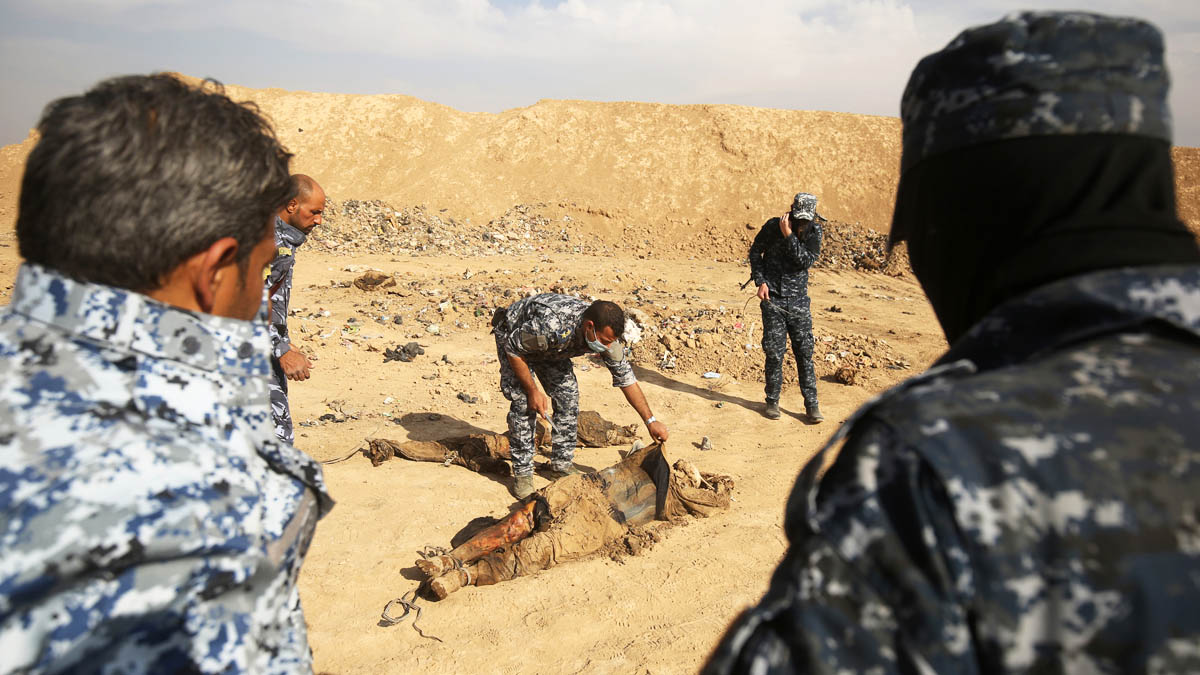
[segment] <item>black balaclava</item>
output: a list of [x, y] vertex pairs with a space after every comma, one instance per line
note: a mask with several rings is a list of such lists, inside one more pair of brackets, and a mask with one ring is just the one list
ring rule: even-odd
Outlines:
[[1105, 268], [1200, 262], [1200, 245], [1176, 215], [1173, 170], [1168, 143], [1152, 137], [1114, 134], [1027, 137], [968, 146], [924, 159], [904, 173], [899, 185], [891, 241], [906, 240], [912, 266], [951, 344], [993, 307], [1010, 298], [1059, 279]]
[[998, 303], [1052, 281], [1100, 269], [1199, 261], [1196, 240], [1176, 217], [1170, 148], [1171, 118], [1167, 100], [1169, 85], [1161, 31], [1143, 20], [1081, 12], [1019, 12], [994, 23], [965, 30], [941, 50], [922, 59], [914, 69], [901, 100], [902, 136], [901, 174], [890, 241], [908, 241], [911, 263], [951, 343]]

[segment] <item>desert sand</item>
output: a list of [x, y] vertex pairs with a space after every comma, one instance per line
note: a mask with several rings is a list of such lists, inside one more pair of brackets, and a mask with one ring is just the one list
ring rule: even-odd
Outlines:
[[[314, 175], [328, 191], [330, 220], [299, 253], [290, 323], [295, 344], [317, 361], [312, 380], [291, 386], [298, 447], [328, 464], [325, 475], [338, 506], [319, 525], [300, 581], [317, 671], [336, 673], [680, 673], [696, 671], [733, 616], [759, 598], [787, 545], [781, 529], [784, 502], [798, 471], [863, 401], [929, 365], [947, 346], [931, 310], [902, 259], [880, 266], [877, 234], [888, 229], [899, 156], [899, 121], [892, 118], [738, 107], [548, 101], [498, 114], [466, 113], [404, 96], [354, 96], [228, 87], [234, 98], [256, 101], [274, 121], [281, 139], [296, 155], [293, 169]], [[507, 403], [499, 393], [495, 347], [486, 325], [492, 309], [530, 292], [556, 290], [607, 298], [642, 313], [643, 335], [633, 349], [635, 368], [654, 413], [672, 430], [666, 454], [735, 478], [734, 503], [728, 512], [659, 530], [660, 541], [637, 555], [597, 556], [494, 586], [464, 589], [441, 602], [422, 601], [421, 629], [442, 641], [421, 638], [407, 622], [390, 628], [377, 625], [385, 603], [417, 586], [416, 549], [444, 545], [473, 517], [505, 514], [514, 502], [503, 480], [451, 466], [391, 460], [376, 468], [356, 452], [368, 437], [424, 440], [479, 430], [504, 431]], [[783, 211], [799, 189], [817, 193], [835, 240], [811, 280], [823, 425], [807, 425], [789, 357], [780, 421], [763, 418], [758, 304], [739, 285], [748, 277], [745, 250], [762, 221]], [[20, 172], [34, 138], [0, 149], [0, 301], [6, 303], [19, 261], [14, 233]], [[601, 366], [578, 358], [581, 404], [622, 425], [639, 422]], [[1200, 149], [1175, 148], [1180, 213], [1194, 230], [1200, 227]], [[576, 463], [597, 469], [618, 461], [616, 448], [579, 449]], [[394, 276], [395, 286], [365, 292], [350, 283], [369, 268]], [[412, 362], [385, 361], [383, 350], [414, 341], [426, 350]], [[854, 384], [841, 384], [834, 375], [842, 367], [855, 373]], [[706, 435], [714, 448], [698, 449]]]

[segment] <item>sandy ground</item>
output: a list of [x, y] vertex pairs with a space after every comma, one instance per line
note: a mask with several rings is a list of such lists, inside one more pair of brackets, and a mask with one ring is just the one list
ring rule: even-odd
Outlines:
[[[815, 270], [810, 283], [816, 334], [872, 336], [889, 341], [891, 355], [912, 365], [906, 369], [877, 368], [857, 386], [818, 382], [825, 424], [806, 425], [793, 371], [784, 383], [781, 421], [761, 417], [762, 376], [705, 380], [697, 370], [637, 366], [638, 377], [654, 412], [671, 430], [667, 456], [692, 460], [704, 471], [729, 474], [737, 481], [730, 511], [659, 531], [663, 540], [635, 557], [592, 557], [487, 588], [467, 587], [442, 602], [422, 601], [421, 629], [443, 642], [420, 637], [407, 622], [390, 628], [377, 625], [385, 604], [417, 586], [416, 551], [426, 545], [443, 545], [476, 516], [503, 516], [514, 503], [504, 480], [451, 466], [394, 459], [375, 469], [361, 454], [326, 467], [326, 479], [338, 505], [320, 524], [299, 581], [318, 673], [694, 673], [733, 617], [760, 597], [786, 545], [781, 529], [784, 503], [797, 473], [841, 422], [872, 394], [922, 369], [944, 349], [944, 341], [915, 281], [871, 272]], [[746, 277], [746, 265], [700, 260], [577, 256], [561, 253], [479, 259], [445, 256], [337, 255], [300, 250], [290, 324], [296, 345], [317, 358], [311, 380], [291, 385], [298, 446], [322, 461], [347, 457], [369, 438], [430, 439], [482, 430], [504, 432], [507, 403], [499, 392], [494, 340], [471, 311], [441, 315], [441, 334], [431, 335], [417, 318], [421, 307], [434, 308], [461, 288], [481, 282], [516, 289], [559, 283], [618, 287], [612, 270], [623, 269], [622, 280], [657, 289], [642, 310], [661, 315], [725, 306], [721, 323], [752, 325], [759, 311], [739, 285]], [[639, 422], [602, 366], [583, 358], [575, 360], [582, 405], [621, 425]], [[19, 259], [12, 230], [0, 232], [0, 303], [7, 301]], [[743, 346], [759, 338], [751, 332], [722, 356], [731, 371], [756, 372], [762, 350]], [[397, 288], [365, 292], [348, 284], [368, 267], [396, 275]], [[579, 449], [576, 463], [598, 469], [619, 461], [618, 448]], [[412, 362], [384, 361], [382, 350], [416, 340], [427, 352]], [[662, 350], [651, 330], [634, 349], [644, 363]], [[405, 324], [374, 322], [384, 301]], [[680, 346], [680, 362], [705, 362], [701, 355]], [[480, 397], [474, 405], [456, 398], [459, 391]], [[703, 435], [711, 439], [713, 451], [698, 449]]]
[[[386, 602], [418, 585], [414, 551], [425, 545], [443, 545], [474, 516], [506, 514], [513, 501], [504, 482], [457, 467], [392, 460], [375, 469], [361, 456], [327, 466], [326, 477], [339, 506], [321, 523], [300, 580], [318, 670], [333, 672], [431, 672], [670, 673], [695, 671], [732, 617], [759, 597], [786, 545], [781, 530], [784, 502], [797, 472], [845, 417], [889, 382], [879, 377], [868, 387], [819, 382], [826, 423], [815, 427], [800, 421], [803, 405], [795, 386], [785, 387], [781, 421], [761, 417], [761, 379], [714, 384], [697, 374], [638, 367], [639, 380], [656, 415], [670, 426], [669, 457], [691, 459], [703, 470], [729, 474], [736, 479], [735, 503], [728, 513], [662, 531], [664, 540], [640, 556], [575, 562], [495, 586], [465, 589], [441, 602], [426, 602], [420, 626], [445, 642], [422, 639], [408, 624], [385, 628], [375, 625]], [[347, 456], [367, 438], [428, 439], [478, 430], [504, 431], [507, 403], [499, 393], [494, 342], [484, 329], [450, 330], [438, 337], [417, 331], [418, 324], [395, 327], [366, 321], [354, 336], [360, 343], [343, 342], [341, 332], [320, 339], [383, 293], [335, 286], [356, 277], [344, 256], [300, 255], [294, 306], [320, 318], [294, 321], [294, 335], [305, 325], [311, 337], [298, 343], [319, 357], [312, 380], [292, 385], [293, 416], [299, 422], [347, 411], [360, 418], [297, 427], [297, 445], [323, 461]], [[430, 288], [452, 288], [469, 266], [478, 274], [509, 272], [522, 283], [537, 274], [603, 278], [613, 267], [636, 268], [647, 278], [670, 279], [665, 291], [693, 293], [697, 274], [708, 280], [699, 302], [740, 308], [750, 294], [738, 290], [746, 267], [712, 262], [588, 258], [558, 256], [494, 259], [481, 267], [476, 261], [355, 256], [354, 268], [369, 265]], [[925, 302], [899, 303], [876, 296], [921, 298], [915, 282], [876, 274], [818, 271], [811, 282], [814, 308], [837, 302], [843, 308], [834, 321], [852, 323], [854, 332], [884, 336], [922, 334], [894, 346], [918, 370], [945, 348], [939, 334], [928, 330], [934, 319]], [[624, 425], [639, 421], [602, 367], [577, 358], [582, 406]], [[427, 351], [412, 363], [388, 362], [366, 345], [382, 348], [417, 338]], [[581, 449], [576, 456], [581, 465], [600, 469], [619, 460], [617, 448]], [[455, 398], [459, 391], [483, 396], [474, 406]], [[697, 449], [703, 435], [711, 438], [713, 451]], [[746, 350], [746, 359], [761, 359], [761, 352]], [[895, 370], [891, 382], [914, 372]]]

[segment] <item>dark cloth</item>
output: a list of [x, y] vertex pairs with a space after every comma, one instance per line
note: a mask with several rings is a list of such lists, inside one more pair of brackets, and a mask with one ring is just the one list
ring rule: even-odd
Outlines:
[[[784, 526], [791, 545], [763, 600], [736, 620], [707, 664], [704, 673], [877, 672], [1200, 672], [1200, 563], [1195, 496], [1200, 485], [1200, 265], [1110, 269], [1051, 283], [995, 309], [960, 340], [940, 365], [886, 393], [855, 414], [802, 472], [788, 502]], [[818, 478], [828, 453], [846, 441], [824, 478]]]
[[1055, 280], [1095, 270], [1126, 266], [1200, 262], [1196, 239], [1176, 217], [1173, 170], [1168, 144], [1152, 138], [1114, 135], [1090, 135], [1017, 139], [969, 147], [930, 158], [906, 172], [900, 181], [892, 229], [893, 241], [907, 240], [910, 262], [951, 343], [1000, 302]]
[[790, 236], [784, 238], [779, 228], [779, 217], [768, 219], [756, 236], [749, 252], [752, 279], [756, 287], [766, 283], [771, 297], [790, 297], [807, 296], [808, 270], [819, 257], [823, 233], [819, 219], [812, 221], [801, 237], [795, 227]]

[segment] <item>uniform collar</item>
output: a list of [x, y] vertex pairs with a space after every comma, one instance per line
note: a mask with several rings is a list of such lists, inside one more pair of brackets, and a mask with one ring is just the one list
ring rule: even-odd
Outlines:
[[138, 293], [104, 285], [79, 282], [36, 264], [26, 263], [19, 270], [9, 311], [55, 327], [65, 333], [114, 349], [141, 353], [152, 357], [180, 362], [192, 368], [239, 376], [266, 376], [269, 372], [269, 340], [265, 324], [192, 312], [170, 306]]
[[306, 240], [307, 234], [289, 224], [277, 215], [275, 222], [275, 234], [277, 243], [288, 245], [292, 247], [297, 247], [303, 244]]
[[963, 335], [936, 364], [945, 364], [968, 358], [984, 371], [1027, 360], [1069, 344], [1146, 325], [1168, 326], [1200, 338], [1200, 265], [1171, 265], [1112, 269], [1069, 278], [1045, 285], [995, 308]]

